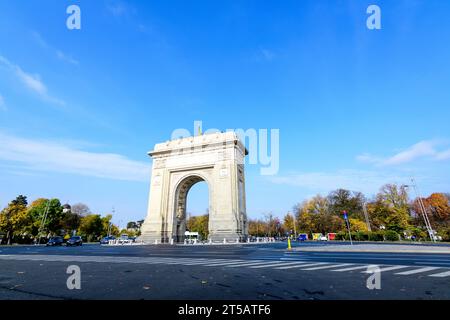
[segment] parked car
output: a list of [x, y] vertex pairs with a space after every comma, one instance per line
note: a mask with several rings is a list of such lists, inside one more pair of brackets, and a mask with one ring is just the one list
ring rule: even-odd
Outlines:
[[109, 236], [105, 237], [100, 240], [100, 244], [109, 244], [110, 239], [111, 240], [113, 240], [117, 239], [113, 236]]
[[63, 243], [64, 242], [62, 237], [51, 237], [47, 243], [46, 246], [61, 246]]
[[307, 241], [308, 239], [308, 235], [306, 234], [300, 234], [297, 239], [299, 241]]
[[66, 242], [66, 246], [82, 246], [82, 240], [81, 236], [73, 236]]
[[327, 237], [322, 235], [323, 236], [321, 236], [317, 239], [320, 241], [328, 241], [328, 238]]
[[327, 235], [328, 241], [332, 241], [336, 240], [336, 233], [328, 233]]

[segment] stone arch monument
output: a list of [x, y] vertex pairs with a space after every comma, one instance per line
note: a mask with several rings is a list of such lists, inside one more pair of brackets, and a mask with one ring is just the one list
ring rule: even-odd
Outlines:
[[153, 164], [147, 217], [141, 229], [142, 233], [140, 239], [148, 243], [160, 242], [167, 243], [172, 239], [176, 242], [183, 242], [186, 229], [186, 204], [188, 192], [193, 185], [203, 180], [208, 184], [209, 200], [209, 240], [223, 242], [225, 238], [227, 242], [245, 241], [248, 235], [246, 211], [245, 191], [244, 159], [248, 152], [234, 132], [225, 132], [202, 135], [174, 140], [159, 144], [149, 154], [153, 159]]

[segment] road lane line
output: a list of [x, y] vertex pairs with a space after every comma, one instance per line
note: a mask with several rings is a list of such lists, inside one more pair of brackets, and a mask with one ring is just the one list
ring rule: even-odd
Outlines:
[[252, 266], [256, 265], [267, 264], [268, 261], [262, 261], [258, 262], [254, 261], [255, 262], [250, 262], [238, 264], [228, 265], [224, 267], [226, 267], [230, 268], [245, 267]]
[[323, 263], [314, 263], [310, 264], [298, 263], [295, 265], [289, 266], [277, 267], [273, 269], [282, 270], [296, 268], [300, 268], [304, 267], [324, 265], [330, 263], [326, 263], [322, 262]]
[[303, 269], [300, 270], [306, 271], [310, 271], [326, 269], [337, 268], [347, 266], [354, 265], [352, 264], [334, 264], [336, 265], [324, 266], [315, 267]]
[[269, 262], [263, 265], [253, 266], [248, 267], [254, 269], [264, 268], [268, 268], [276, 266], [280, 266], [281, 264], [285, 265], [287, 264], [282, 261], [278, 261], [274, 262]]
[[342, 269], [332, 270], [330, 271], [339, 272], [351, 271], [355, 270], [366, 269], [370, 266], [369, 265], [365, 265], [363, 266], [359, 266], [346, 268]]
[[210, 267], [219, 266], [224, 266], [228, 265], [237, 264], [245, 263], [247, 261], [243, 260], [231, 260], [230, 262], [220, 263], [214, 263], [203, 265], [206, 266]]
[[437, 277], [441, 278], [442, 277], [446, 277], [450, 276], [450, 271], [447, 271], [445, 272], [434, 274], [428, 276], [433, 277]]
[[[392, 267], [388, 267], [382, 268], [376, 271], [382, 272], [391, 271], [401, 269], [407, 268], [410, 266], [390, 266]], [[374, 270], [370, 270], [372, 271], [364, 271], [361, 273], [374, 273]]]
[[428, 265], [437, 265], [447, 268], [450, 266], [450, 262], [448, 262], [448, 259], [446, 263], [442, 262], [427, 262], [429, 261], [423, 262], [413, 262], [416, 264], [422, 264], [426, 263]]
[[[216, 261], [206, 260], [202, 261], [198, 261], [184, 262], [181, 264], [186, 265], [198, 265], [209, 264], [213, 264], [217, 263], [218, 264]], [[193, 260], [197, 260], [199, 259], [195, 259]]]
[[398, 275], [410, 275], [420, 273], [426, 272], [438, 269], [441, 269], [438, 267], [423, 267], [425, 268], [416, 269], [408, 271], [401, 272], [397, 273], [394, 274]]
[[298, 261], [294, 262], [278, 261], [280, 262], [276, 262], [260, 266], [256, 266], [250, 267], [255, 269], [260, 268], [279, 267], [280, 265], [284, 266], [288, 266], [293, 265], [304, 264], [308, 262], [302, 262]]

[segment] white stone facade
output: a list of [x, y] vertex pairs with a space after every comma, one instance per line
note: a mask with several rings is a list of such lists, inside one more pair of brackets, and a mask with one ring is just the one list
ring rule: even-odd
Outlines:
[[209, 134], [169, 141], [165, 143], [157, 144], [149, 154], [153, 159], [153, 165], [150, 190], [148, 213], [142, 228], [141, 240], [148, 243], [160, 242], [167, 243], [172, 239], [176, 242], [183, 242], [186, 229], [186, 204], [187, 194], [192, 186], [197, 182], [204, 181], [208, 184], [209, 196], [209, 238], [213, 241], [245, 241], [248, 235], [245, 198], [245, 184], [244, 161], [247, 151], [234, 132]]

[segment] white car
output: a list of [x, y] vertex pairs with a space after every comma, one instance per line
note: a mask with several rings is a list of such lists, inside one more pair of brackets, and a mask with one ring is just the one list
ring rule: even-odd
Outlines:
[[319, 241], [328, 241], [328, 238], [325, 236], [321, 236], [320, 238], [319, 236]]

